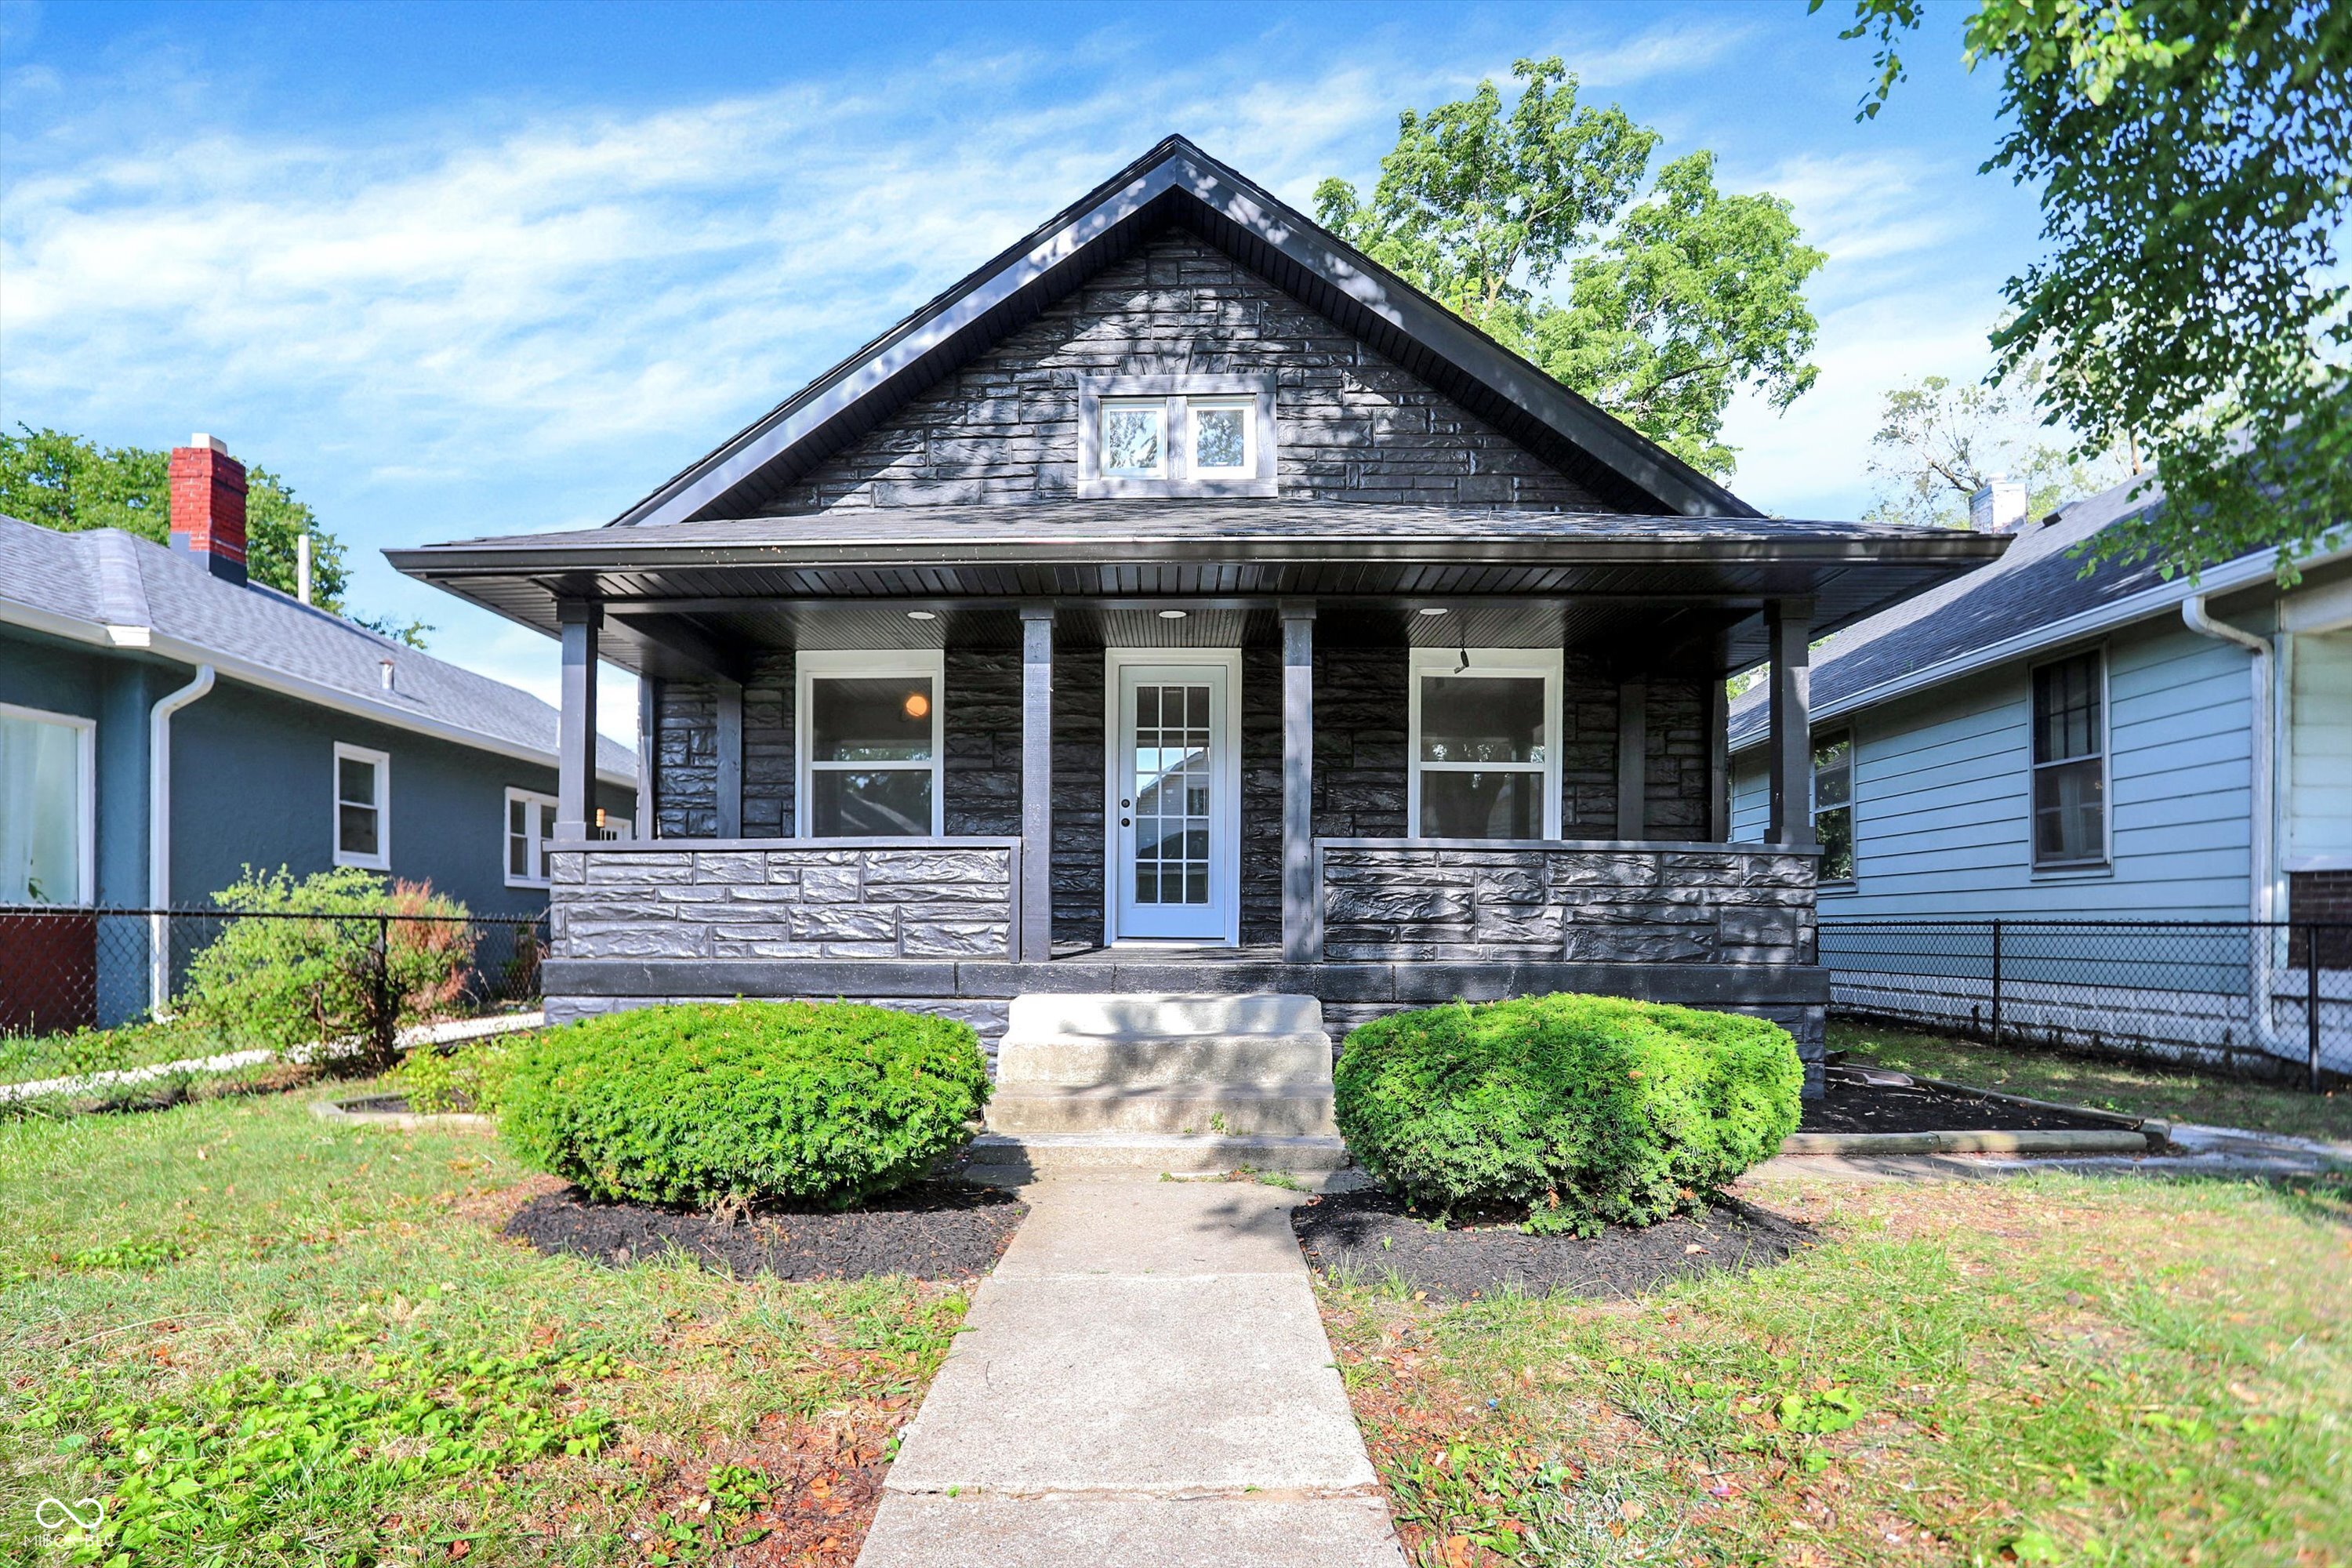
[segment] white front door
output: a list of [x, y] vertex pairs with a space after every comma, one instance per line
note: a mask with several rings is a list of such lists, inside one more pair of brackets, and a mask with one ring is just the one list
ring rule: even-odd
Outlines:
[[1239, 742], [1233, 699], [1238, 681], [1238, 652], [1111, 652], [1108, 670], [1116, 697], [1108, 785], [1110, 939], [1231, 943], [1238, 934]]

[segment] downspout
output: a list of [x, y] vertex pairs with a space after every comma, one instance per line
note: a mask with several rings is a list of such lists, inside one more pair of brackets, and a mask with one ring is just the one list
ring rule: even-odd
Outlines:
[[[2250, 815], [2250, 920], [2260, 925], [2273, 919], [2275, 763], [2273, 732], [2273, 675], [2276, 653], [2271, 639], [2212, 617], [2207, 593], [2186, 597], [2180, 607], [2184, 625], [2194, 633], [2243, 647], [2251, 653]], [[2251, 942], [2255, 1041], [2258, 1047], [2275, 1055], [2273, 1007], [2273, 967], [2284, 955], [2273, 953], [2267, 932]]]
[[170, 999], [171, 963], [168, 911], [171, 895], [171, 720], [177, 711], [204, 697], [215, 684], [215, 667], [205, 662], [189, 683], [156, 700], [150, 712], [149, 875], [151, 1014], [159, 1019], [166, 1015]]

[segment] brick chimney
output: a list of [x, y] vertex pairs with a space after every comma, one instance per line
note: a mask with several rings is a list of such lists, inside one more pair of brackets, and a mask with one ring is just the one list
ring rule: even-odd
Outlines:
[[171, 547], [190, 551], [215, 575], [243, 586], [247, 581], [247, 475], [245, 466], [228, 455], [223, 441], [198, 432], [187, 446], [173, 448], [169, 458]]

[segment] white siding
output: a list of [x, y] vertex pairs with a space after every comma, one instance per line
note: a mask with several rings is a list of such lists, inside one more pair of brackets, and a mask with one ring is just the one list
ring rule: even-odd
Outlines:
[[2292, 641], [2291, 713], [2286, 847], [2289, 868], [2352, 868], [2352, 628], [2319, 633], [2295, 633]]

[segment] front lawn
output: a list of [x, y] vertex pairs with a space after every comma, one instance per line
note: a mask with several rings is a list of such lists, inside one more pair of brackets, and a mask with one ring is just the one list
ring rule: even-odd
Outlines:
[[[189, 1564], [698, 1562], [765, 1531], [760, 1561], [850, 1563], [889, 1451], [961, 1320], [958, 1290], [898, 1279], [817, 1285], [739, 1279], [666, 1261], [619, 1270], [531, 1251], [499, 1236], [503, 1220], [552, 1181], [530, 1174], [485, 1133], [327, 1124], [298, 1096], [205, 1100], [148, 1114], [0, 1121], [0, 1560]], [[36, 1507], [46, 1497], [107, 1500], [105, 1551], [76, 1529], [42, 1530]]]
[[1416, 1563], [1444, 1568], [1507, 1563], [2324, 1563], [2352, 1557], [2352, 1183], [2341, 1178], [2291, 1186], [2049, 1176], [1905, 1187], [1750, 1181], [1741, 1190], [1759, 1204], [1818, 1221], [1821, 1245], [1769, 1270], [1702, 1277], [1630, 1300], [1511, 1297], [1444, 1307], [1370, 1279], [1321, 1287], [1325, 1315], [1359, 1418]]
[[1912, 1073], [2015, 1094], [2176, 1121], [2255, 1130], [2352, 1145], [2352, 1093], [2338, 1089], [2315, 1096], [2305, 1089], [2201, 1072], [2024, 1048], [2000, 1047], [1925, 1033], [1835, 1021], [1830, 1025], [1828, 1047], [1851, 1052], [1853, 1058]]

